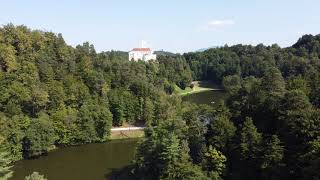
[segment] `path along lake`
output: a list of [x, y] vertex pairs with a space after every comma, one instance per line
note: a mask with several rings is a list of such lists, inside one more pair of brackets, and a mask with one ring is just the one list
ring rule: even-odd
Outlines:
[[[22, 180], [28, 175], [35, 171], [45, 175], [48, 180], [104, 180], [111, 172], [122, 168], [130, 164], [134, 156], [135, 147], [137, 146], [139, 139], [128, 139], [124, 140], [114, 140], [104, 143], [97, 143], [71, 147], [61, 148], [53, 151], [48, 154], [35, 159], [17, 161], [13, 166], [14, 174], [12, 180]], [[193, 102], [199, 104], [214, 104], [220, 100], [225, 98], [225, 93], [222, 91], [206, 91], [187, 95], [182, 97], [183, 101]]]

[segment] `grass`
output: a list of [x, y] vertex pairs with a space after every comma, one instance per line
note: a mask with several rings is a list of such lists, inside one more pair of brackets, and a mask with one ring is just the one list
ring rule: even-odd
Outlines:
[[175, 92], [180, 95], [189, 93], [193, 91], [192, 88], [188, 87], [187, 86], [184, 90], [179, 87], [176, 85], [174, 85]]
[[131, 131], [121, 131], [111, 132], [110, 138], [109, 138], [110, 140], [121, 139], [135, 138], [139, 138], [144, 137], [144, 130], [133, 130]]
[[213, 83], [209, 81], [193, 81], [192, 84], [193, 84], [193, 88], [187, 87], [183, 90], [176, 85], [175, 86], [175, 92], [179, 95], [183, 96], [196, 93], [207, 91], [216, 90], [221, 90], [222, 88], [222, 87]]

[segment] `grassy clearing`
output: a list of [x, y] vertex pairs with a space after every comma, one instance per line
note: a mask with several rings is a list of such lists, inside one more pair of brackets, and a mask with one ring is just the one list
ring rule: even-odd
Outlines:
[[145, 137], [144, 136], [144, 130], [134, 130], [130, 131], [120, 131], [112, 132], [109, 139], [111, 140], [120, 139], [137, 138]]
[[183, 90], [177, 86], [175, 84], [175, 92], [179, 95], [183, 96], [196, 93], [207, 91], [216, 90], [222, 90], [222, 87], [213, 83], [209, 81], [193, 81], [192, 84], [193, 84], [193, 88], [188, 87]]
[[193, 89], [189, 87], [187, 87], [183, 90], [179, 87], [176, 85], [174, 85], [175, 92], [180, 95], [189, 93], [193, 91]]

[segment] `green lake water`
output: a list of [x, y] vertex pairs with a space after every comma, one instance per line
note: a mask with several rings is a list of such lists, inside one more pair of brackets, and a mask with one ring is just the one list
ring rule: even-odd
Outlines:
[[196, 93], [184, 96], [182, 98], [183, 101], [192, 102], [192, 103], [201, 104], [213, 105], [220, 101], [220, 100], [224, 100], [226, 98], [226, 94], [225, 91], [219, 90], [213, 90], [209, 91], [206, 91], [198, 93]]
[[50, 180], [99, 180], [108, 179], [105, 177], [113, 171], [129, 165], [134, 155], [134, 151], [139, 139], [129, 139], [127, 140], [115, 140], [104, 143], [90, 144], [65, 148], [61, 148], [49, 153], [48, 155], [42, 156], [36, 159], [26, 160], [22, 160], [15, 163], [13, 168], [14, 172], [13, 180], [24, 180], [24, 177], [30, 174], [34, 171], [36, 171], [43, 175]]

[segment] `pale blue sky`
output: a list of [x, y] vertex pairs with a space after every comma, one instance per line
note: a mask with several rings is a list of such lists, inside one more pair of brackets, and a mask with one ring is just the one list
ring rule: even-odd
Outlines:
[[88, 41], [94, 45], [98, 51], [115, 49], [127, 51], [134, 47], [139, 47], [142, 39], [148, 41], [151, 47], [156, 50], [162, 49], [175, 52], [183, 52], [196, 50], [204, 47], [238, 44], [255, 44], [259, 43], [270, 44], [277, 43], [282, 47], [291, 45], [303, 34], [320, 34], [320, 0], [314, 0], [196, 0], [95, 0], [53, 0], [49, 1], [43, 0], [0, 0], [0, 25], [11, 22], [16, 25], [24, 24], [34, 29], [46, 30], [62, 34], [68, 44], [75, 45]]

